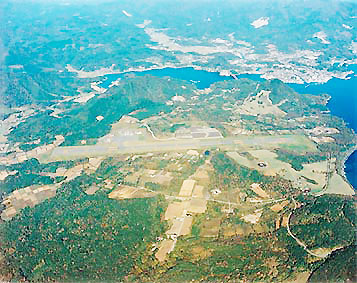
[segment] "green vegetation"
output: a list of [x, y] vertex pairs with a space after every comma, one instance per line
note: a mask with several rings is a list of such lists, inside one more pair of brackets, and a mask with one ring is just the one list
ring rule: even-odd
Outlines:
[[73, 161], [54, 162], [46, 164], [42, 164], [38, 162], [38, 160], [33, 158], [22, 163], [16, 164], [9, 166], [0, 166], [0, 168], [5, 170], [12, 171], [18, 171], [15, 175], [11, 175], [6, 177], [4, 181], [0, 181], [0, 193], [10, 193], [17, 189], [22, 188], [33, 185], [53, 184], [55, 182], [59, 181], [58, 179], [47, 176], [40, 175], [41, 173], [50, 172], [55, 172], [57, 168], [61, 167], [68, 168], [73, 167], [75, 162]]
[[309, 264], [308, 258], [309, 259], [308, 255], [304, 249], [299, 245], [297, 243], [292, 237], [290, 237], [286, 229], [287, 228], [280, 228], [275, 234], [279, 241], [279, 242], [284, 243], [285, 249], [296, 269], [307, 269], [309, 270], [314, 269], [314, 265], [310, 263]]
[[316, 185], [318, 184], [316, 181], [305, 176], [300, 176], [303, 178], [309, 183]]
[[222, 94], [222, 90], [229, 89], [233, 91], [230, 93], [228, 98], [230, 98], [234, 101], [243, 101], [247, 96], [247, 94], [254, 92], [256, 88], [257, 84], [257, 82], [248, 79], [242, 78], [243, 79], [233, 80], [229, 80], [217, 82], [213, 84], [210, 88], [212, 89], [212, 92], [201, 96], [203, 98], [210, 98], [211, 96], [218, 95]]
[[169, 129], [170, 132], [172, 133], [176, 132], [176, 130], [182, 127], [188, 128], [188, 126], [184, 123], [176, 123], [178, 124], [173, 124]]
[[330, 143], [323, 143], [318, 145], [319, 151], [330, 152], [334, 156], [338, 157], [342, 152], [347, 150], [356, 145], [356, 135], [352, 129], [347, 126], [343, 119], [339, 117], [324, 114], [321, 118], [326, 127], [330, 127], [338, 129], [339, 133], [332, 135], [336, 142]]
[[316, 162], [323, 161], [327, 159], [327, 157], [326, 153], [320, 152], [322, 153], [307, 153], [303, 155], [299, 154], [289, 151], [281, 149], [279, 149], [275, 151], [278, 155], [277, 159], [287, 163], [291, 164], [292, 168], [298, 171], [303, 170], [303, 164], [306, 163], [311, 163]]
[[[174, 251], [170, 256], [168, 262], [161, 266], [155, 266], [153, 270], [146, 270], [145, 276], [136, 274], [133, 278], [145, 281], [157, 281], [161, 282], [191, 280], [220, 281], [279, 282], [291, 279], [293, 275], [303, 271], [316, 270], [310, 278], [311, 282], [339, 282], [346, 278], [353, 279], [355, 262], [355, 246], [348, 247], [342, 256], [339, 251], [334, 253], [325, 261], [311, 261], [311, 256], [289, 236], [285, 228], [281, 228], [275, 232], [259, 234], [252, 233], [246, 236], [223, 237], [221, 231], [214, 239], [200, 238], [200, 224], [216, 217], [222, 217], [219, 207], [209, 206], [207, 214], [199, 216], [192, 227], [192, 234], [179, 241]], [[300, 235], [304, 241], [313, 238], [318, 242], [317, 238], [324, 239], [324, 231], [330, 234], [333, 239], [341, 245], [350, 244], [337, 234], [338, 230], [345, 232], [345, 238], [348, 238], [347, 233], [354, 237], [353, 230], [337, 225], [343, 220], [341, 210], [351, 224], [356, 225], [356, 219], [353, 200], [336, 196], [325, 196], [315, 199], [305, 197], [301, 200], [306, 204], [297, 211], [294, 217], [292, 229], [296, 228], [296, 219], [308, 219], [303, 225], [308, 232], [311, 218], [321, 227], [319, 231], [310, 231], [304, 235]], [[226, 223], [245, 224], [232, 215], [220, 220], [223, 227]], [[332, 225], [326, 226], [323, 218], [329, 219]]]
[[108, 158], [102, 161], [101, 165], [99, 167], [96, 171], [97, 180], [108, 179], [112, 180], [114, 183], [119, 184], [123, 181], [123, 175], [120, 169], [124, 164], [124, 162], [116, 160], [115, 158], [111, 157]]
[[[285, 194], [292, 189], [290, 182], [281, 178], [277, 177], [264, 176], [256, 170], [253, 170], [246, 167], [238, 165], [236, 162], [223, 153], [219, 153], [212, 157], [212, 163], [216, 171], [215, 177], [213, 180], [212, 188], [219, 188], [222, 190], [230, 190], [230, 188], [235, 188], [237, 187], [242, 188], [250, 186], [253, 183], [261, 183], [263, 189], [279, 192]], [[250, 195], [253, 195], [253, 191], [249, 190], [246, 192]]]
[[145, 185], [145, 188], [156, 191], [159, 191], [161, 187], [161, 185], [151, 182], [145, 182], [144, 187]]
[[273, 104], [277, 104], [285, 100], [286, 100], [279, 108], [287, 113], [288, 117], [293, 117], [302, 116], [306, 114], [311, 115], [315, 114], [319, 114], [324, 111], [328, 110], [325, 105], [328, 97], [329, 96], [325, 94], [321, 95], [316, 95], [296, 93], [293, 89], [279, 80], [275, 79], [271, 80], [268, 80], [261, 83], [259, 89], [267, 90], [271, 90], [271, 94], [269, 96]]
[[12, 175], [8, 176], [5, 180], [1, 181], [0, 182], [0, 193], [10, 193], [17, 189], [24, 188], [33, 185], [40, 185], [53, 184], [55, 181], [55, 179], [48, 176], [42, 176], [37, 174], [29, 173], [25, 173], [21, 171], [20, 171], [14, 175]]
[[[215, 1], [220, 5], [203, 5], [197, 1], [169, 1], [164, 4], [141, 5], [146, 1], [86, 1], [86, 6], [75, 2], [64, 5], [63, 1], [17, 1], [5, 0], [0, 2], [0, 120], [14, 114], [0, 129], [8, 133], [9, 151], [3, 155], [11, 158], [19, 148], [26, 151], [54, 141], [55, 135], [64, 135], [66, 145], [95, 144], [98, 138], [108, 134], [113, 123], [128, 114], [146, 122], [158, 137], [171, 137], [179, 127], [203, 126], [214, 127], [225, 137], [236, 137], [236, 150], [266, 149], [264, 142], [256, 143], [253, 138], [247, 146], [239, 144], [239, 136], [279, 135], [304, 136], [311, 129], [318, 126], [337, 128], [339, 133], [329, 134], [336, 142], [316, 144], [320, 153], [305, 152], [315, 150], [315, 145], [304, 143], [277, 143], [279, 160], [289, 163], [296, 170], [302, 170], [304, 164], [326, 160], [328, 156], [341, 158], [344, 152], [356, 143], [356, 136], [343, 121], [327, 112], [328, 95], [299, 94], [279, 80], [259, 80], [241, 79], [216, 82], [206, 89], [198, 90], [191, 80], [191, 69], [182, 69], [187, 80], [178, 80], [170, 77], [136, 76], [136, 72], [120, 75], [121, 81], [104, 92], [96, 91], [91, 83], [113, 79], [110, 75], [92, 78], [79, 78], [75, 72], [68, 72], [69, 66], [81, 71], [94, 71], [112, 66], [114, 71], [194, 65], [196, 69], [225, 70], [234, 69], [238, 72], [261, 72], [273, 76], [287, 68], [299, 78], [313, 74], [328, 80], [327, 72], [344, 72], [355, 55], [350, 43], [356, 5], [350, 1], [333, 1], [309, 4], [307, 9], [305, 1], [289, 1], [282, 6], [278, 1], [262, 1], [253, 9], [241, 1]], [[287, 233], [283, 223], [293, 206], [291, 201], [280, 212], [270, 208], [274, 204], [255, 202], [247, 197], [259, 198], [249, 187], [258, 182], [271, 199], [286, 198], [300, 194], [289, 181], [277, 176], [271, 177], [237, 164], [223, 152], [209, 147], [202, 141], [195, 140], [194, 145], [200, 144], [208, 154], [204, 158], [186, 154], [166, 153], [136, 156], [107, 157], [93, 174], [80, 176], [58, 188], [56, 196], [31, 208], [27, 207], [9, 221], [0, 223], [0, 281], [57, 282], [103, 281], [176, 282], [195, 280], [205, 282], [286, 282], [299, 272], [313, 271], [310, 282], [355, 280], [356, 241], [355, 230], [357, 223], [355, 200], [336, 196], [295, 196], [304, 205], [295, 210], [290, 222], [292, 232], [307, 245], [309, 249], [347, 247], [335, 252], [325, 260], [312, 257]], [[209, 160], [195, 177], [208, 198], [206, 213], [193, 214], [192, 233], [178, 239], [177, 244], [164, 263], [158, 264], [152, 244], [169, 228], [162, 219], [166, 202], [162, 196], [119, 201], [108, 198], [107, 193], [122, 184], [125, 176], [132, 174], [132, 185], [143, 186], [166, 195], [176, 196], [184, 179], [189, 178], [204, 162]], [[41, 165], [35, 158], [13, 166], [0, 166], [0, 170], [19, 171], [0, 182], [0, 198], [25, 186], [57, 183], [62, 177], [50, 177], [59, 167], [70, 168], [83, 161], [55, 162]], [[241, 107], [244, 100], [262, 91], [271, 91], [268, 98], [284, 112], [276, 115], [264, 101], [259, 101], [258, 109]], [[241, 217], [261, 208], [262, 214], [257, 224], [244, 222]], [[250, 23], [264, 14], [271, 20], [268, 27], [256, 29]], [[83, 104], [71, 100], [76, 94], [93, 92], [95, 96]], [[330, 43], [326, 45], [312, 35], [322, 27]], [[169, 174], [156, 182], [147, 169]], [[144, 28], [139, 23], [150, 18], [155, 20]], [[175, 94], [186, 99], [180, 102], [171, 100]], [[241, 153], [250, 160], [258, 160], [248, 153]], [[308, 183], [316, 184], [315, 180], [303, 176]], [[222, 193], [210, 194], [212, 189], [219, 189]], [[2, 278], [4, 269], [10, 278]], [[88, 164], [84, 172], [92, 172]], [[125, 142], [130, 147], [131, 136]], [[338, 58], [333, 65], [330, 58]]]
[[103, 281], [122, 280], [136, 264], [140, 265], [142, 256], [148, 244], [161, 234], [163, 227], [160, 222], [161, 215], [163, 211], [161, 198], [142, 199], [121, 201], [109, 199], [103, 191], [90, 196], [84, 194], [82, 188], [87, 186], [94, 181], [92, 177], [84, 175], [68, 183], [60, 189], [55, 197], [38, 205], [34, 209], [27, 208], [19, 215], [11, 221], [1, 224], [1, 238], [4, 243], [1, 247], [12, 271], [18, 279], [23, 277], [31, 281], [76, 281], [99, 280]]
[[27, 173], [31, 172], [35, 173], [46, 172], [52, 172], [52, 173], [56, 172], [57, 168], [62, 167], [67, 169], [72, 167], [77, 163], [82, 161], [83, 160], [71, 161], [60, 161], [43, 164], [38, 161], [37, 159], [33, 158], [20, 163], [15, 164], [8, 166], [1, 166], [0, 164], [0, 169], [3, 170], [13, 171], [14, 170], [20, 171], [23, 173]]
[[322, 265], [321, 265], [315, 270], [314, 270], [309, 279], [308, 282], [357, 282], [357, 275], [356, 271], [357, 261], [357, 246], [354, 244], [344, 248], [336, 251], [331, 254]]
[[[111, 124], [117, 121], [124, 115], [136, 110], [143, 110], [132, 116], [142, 119], [149, 117], [164, 111], [169, 111], [172, 109], [164, 103], [170, 98], [174, 92], [186, 96], [192, 91], [189, 88], [184, 90], [181, 87], [183, 81], [177, 80], [166, 80], [161, 78], [149, 76], [142, 76], [127, 80], [119, 86], [111, 88], [104, 96], [98, 96], [88, 101], [85, 105], [75, 106], [71, 109], [67, 111], [63, 118], [57, 118], [49, 116], [50, 111], [42, 112], [29, 118], [14, 129], [9, 136], [9, 141], [16, 142], [27, 143], [41, 138], [41, 144], [52, 142], [55, 135], [65, 135], [65, 141], [62, 145], [72, 145], [77, 144], [84, 139], [94, 139], [102, 136], [108, 133], [111, 128]], [[102, 116], [105, 118], [101, 121], [95, 120], [97, 116]]]
[[291, 226], [292, 233], [302, 240], [310, 249], [323, 248], [334, 248], [340, 246], [348, 246], [356, 240], [355, 227], [357, 220], [354, 203], [351, 199], [334, 196], [325, 195], [310, 201], [309, 201], [302, 207], [295, 212], [291, 220]]
[[76, 93], [77, 87], [79, 87], [83, 82], [66, 72], [46, 72], [33, 65], [33, 58], [28, 54], [24, 53], [20, 55], [23, 51], [21, 48], [15, 48], [10, 51], [7, 59], [9, 64], [15, 62], [20, 63], [19, 58], [23, 66], [23, 70], [15, 70], [7, 69], [3, 72], [4, 78], [8, 83], [7, 87], [0, 101], [3, 99], [6, 105], [13, 107], [27, 105], [36, 105], [47, 106], [54, 102], [54, 100], [58, 99], [58, 95], [54, 95], [54, 88], [56, 93]]
[[275, 235], [271, 233], [257, 235], [253, 234], [245, 237], [238, 237], [226, 239], [217, 238], [213, 239], [198, 239], [194, 237], [189, 238], [182, 242], [178, 242], [174, 252], [170, 255], [170, 259], [164, 266], [156, 266], [151, 270], [145, 270], [145, 273], [136, 275], [133, 279], [146, 282], [181, 282], [185, 281], [226, 282], [246, 281], [247, 282], [281, 282], [287, 279], [291, 274], [300, 269], [295, 264], [295, 259], [288, 254], [284, 243], [280, 241]]

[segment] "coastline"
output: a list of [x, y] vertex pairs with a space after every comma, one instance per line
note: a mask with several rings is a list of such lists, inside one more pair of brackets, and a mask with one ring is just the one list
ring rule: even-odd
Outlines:
[[350, 185], [353, 189], [355, 189], [354, 188], [346, 176], [346, 174], [345, 170], [346, 166], [345, 164], [349, 157], [356, 151], [357, 151], [357, 144], [355, 145], [345, 152], [341, 160], [341, 162], [339, 162], [338, 169], [337, 167], [338, 172]]
[[93, 78], [100, 77], [108, 75], [121, 74], [137, 72], [144, 72], [154, 70], [160, 70], [168, 68], [178, 69], [183, 68], [192, 68], [196, 70], [201, 70], [203, 71], [219, 73], [220, 76], [230, 76], [231, 72], [227, 70], [218, 69], [210, 68], [205, 68], [200, 66], [192, 65], [183, 65], [179, 66], [172, 64], [160, 65], [162, 66], [156, 65], [147, 68], [143, 67], [132, 67], [125, 70], [114, 69], [115, 63], [111, 67], [105, 68], [101, 68], [97, 70], [92, 71], [88, 71], [78, 70], [74, 68], [69, 64], [67, 63], [66, 68], [68, 72], [76, 73], [78, 78]]
[[[118, 69], [114, 69], [116, 64], [114, 64], [108, 68], [102, 68], [98, 70], [92, 71], [87, 72], [82, 70], [77, 70], [70, 65], [66, 66], [67, 71], [76, 73], [79, 78], [91, 78], [113, 74], [122, 74], [136, 72], [147, 72], [153, 70], [161, 70], [169, 68], [176, 69], [187, 68], [191, 68], [195, 70], [202, 71], [212, 72], [217, 74], [222, 77], [227, 77], [233, 75], [231, 74], [237, 70], [227, 70], [219, 68], [212, 68], [199, 66], [192, 64], [188, 64], [178, 65], [170, 63], [166, 64], [162, 64], [154, 65], [148, 68], [144, 67], [132, 67], [122, 71]], [[340, 155], [336, 164], [336, 168], [339, 175], [353, 188], [354, 188], [348, 179], [346, 175], [345, 168], [346, 168], [345, 164], [348, 159], [357, 149], [357, 143], [355, 145]], [[258, 75], [262, 78], [264, 78], [264, 72], [250, 72], [248, 71], [243, 74], [252, 75]], [[323, 102], [327, 106], [332, 98], [332, 95], [324, 91], [323, 93], [327, 94], [326, 100]], [[291, 83], [287, 83], [294, 88], [291, 84], [299, 85], [299, 88], [307, 82], [303, 82], [298, 81]], [[349, 80], [352, 78], [348, 76], [338, 79], [345, 80]], [[313, 84], [322, 85], [327, 82], [316, 82]], [[351, 69], [350, 73], [354, 73]], [[239, 72], [237, 76], [241, 75]], [[331, 110], [328, 111], [331, 113]]]
[[122, 74], [136, 72], [143, 72], [153, 70], [157, 70], [169, 68], [177, 69], [184, 68], [192, 68], [195, 70], [199, 70], [218, 73], [219, 75], [224, 77], [233, 75], [232, 70], [237, 75], [259, 75], [261, 78], [269, 80], [274, 79], [278, 79], [285, 83], [290, 84], [294, 84], [303, 85], [307, 83], [312, 83], [323, 84], [334, 78], [338, 78], [343, 80], [347, 80], [350, 78], [348, 76], [354, 72], [352, 71], [341, 76], [341, 75], [336, 74], [325, 77], [325, 79], [321, 81], [316, 80], [307, 82], [299, 77], [295, 79], [288, 79], [284, 77], [282, 73], [277, 72], [272, 75], [268, 70], [262, 71], [254, 70], [248, 71], [250, 70], [224, 69], [220, 68], [204, 67], [192, 64], [185, 64], [179, 65], [172, 63], [167, 63], [163, 65], [154, 65], [150, 67], [131, 67], [125, 70], [114, 69], [115, 65], [114, 63], [109, 67], [104, 67], [97, 70], [92, 71], [88, 71], [78, 70], [73, 67], [68, 63], [65, 68], [68, 72], [76, 73], [78, 78], [95, 78], [115, 74]]

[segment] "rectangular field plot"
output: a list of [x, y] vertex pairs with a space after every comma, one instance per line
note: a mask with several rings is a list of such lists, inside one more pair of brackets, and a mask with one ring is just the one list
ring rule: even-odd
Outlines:
[[187, 179], [189, 180], [185, 180], [182, 185], [178, 196], [187, 197], [191, 196], [193, 190], [196, 182], [197, 181], [193, 180]]

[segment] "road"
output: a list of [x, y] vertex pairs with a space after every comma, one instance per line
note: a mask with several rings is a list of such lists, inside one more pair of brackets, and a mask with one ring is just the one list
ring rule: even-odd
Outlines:
[[291, 232], [290, 225], [290, 219], [292, 215], [297, 208], [297, 204], [294, 198], [292, 198], [292, 199], [294, 203], [294, 207], [293, 211], [291, 211], [288, 217], [287, 226], [287, 231], [290, 236], [296, 241], [298, 245], [302, 247], [305, 251], [311, 255], [316, 257], [323, 258], [327, 257], [330, 253], [321, 254], [317, 254], [308, 249], [305, 243], [304, 243], [299, 239]]

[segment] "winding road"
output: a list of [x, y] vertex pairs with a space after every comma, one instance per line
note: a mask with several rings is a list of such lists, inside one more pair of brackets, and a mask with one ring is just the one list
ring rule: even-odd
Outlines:
[[292, 198], [292, 199], [294, 203], [294, 207], [293, 211], [291, 211], [288, 217], [287, 226], [287, 231], [290, 236], [296, 241], [298, 245], [302, 247], [305, 251], [311, 255], [316, 257], [323, 258], [327, 257], [331, 252], [330, 252], [323, 254], [317, 254], [308, 249], [306, 244], [304, 243], [294, 235], [293, 234], [291, 231], [290, 226], [290, 219], [292, 215], [297, 208], [297, 204], [294, 198]]

